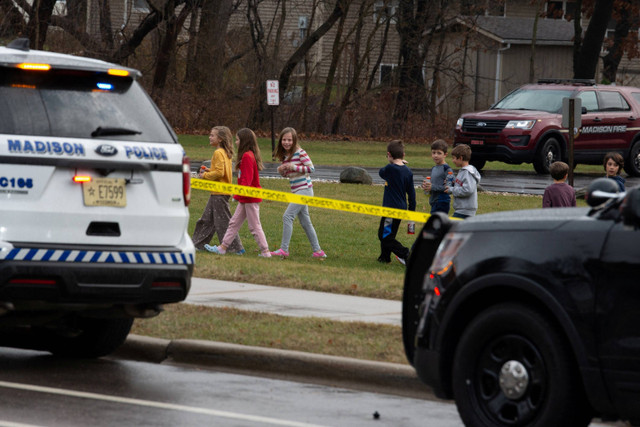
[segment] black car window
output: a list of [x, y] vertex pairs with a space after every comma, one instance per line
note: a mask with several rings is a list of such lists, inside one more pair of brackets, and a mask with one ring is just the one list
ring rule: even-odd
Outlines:
[[599, 91], [600, 105], [600, 111], [625, 111], [630, 110], [629, 104], [625, 100], [620, 93], [611, 91]]

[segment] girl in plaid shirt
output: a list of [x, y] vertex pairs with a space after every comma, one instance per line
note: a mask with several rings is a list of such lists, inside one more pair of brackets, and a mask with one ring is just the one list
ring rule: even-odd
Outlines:
[[[313, 196], [313, 189], [310, 174], [314, 172], [313, 164], [305, 150], [299, 146], [295, 129], [287, 127], [281, 131], [274, 156], [283, 163], [277, 168], [280, 175], [289, 179], [292, 192], [300, 195]], [[326, 254], [320, 247], [315, 230], [310, 219], [308, 206], [290, 203], [283, 215], [283, 231], [281, 245], [278, 250], [271, 252], [271, 256], [280, 256], [284, 258], [289, 256], [288, 250], [293, 228], [293, 221], [297, 216], [307, 236], [312, 247], [313, 252], [312, 256], [316, 258], [326, 258]]]

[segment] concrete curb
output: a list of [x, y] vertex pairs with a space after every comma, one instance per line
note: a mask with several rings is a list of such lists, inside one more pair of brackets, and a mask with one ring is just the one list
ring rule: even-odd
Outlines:
[[264, 376], [277, 376], [296, 381], [324, 384], [374, 391], [430, 400], [437, 400], [432, 391], [419, 381], [413, 368], [408, 365], [361, 360], [343, 357], [322, 355], [295, 351], [273, 349], [191, 339], [167, 340], [130, 334], [126, 341], [113, 355], [115, 357], [157, 363], [168, 362], [239, 371], [245, 371]]

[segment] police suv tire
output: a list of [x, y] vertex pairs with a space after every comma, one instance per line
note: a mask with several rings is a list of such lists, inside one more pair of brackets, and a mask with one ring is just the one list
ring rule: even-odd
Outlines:
[[561, 160], [561, 145], [555, 137], [550, 137], [544, 141], [540, 150], [535, 155], [533, 162], [534, 169], [539, 174], [550, 174], [549, 167], [551, 163]]
[[638, 141], [633, 144], [628, 156], [625, 160], [624, 167], [625, 171], [628, 175], [636, 177], [640, 176], [640, 141]]
[[70, 334], [59, 331], [48, 331], [46, 339], [47, 345], [47, 350], [56, 356], [76, 358], [95, 358], [105, 356], [111, 353], [124, 343], [131, 329], [133, 322], [133, 318], [81, 318], [79, 317], [74, 320], [79, 329], [77, 333]]
[[[592, 415], [575, 362], [570, 355], [570, 350], [556, 327], [541, 314], [523, 305], [512, 303], [502, 303], [486, 309], [470, 322], [461, 337], [454, 356], [452, 382], [454, 395], [459, 413], [466, 427], [525, 426], [587, 426], [590, 422]], [[527, 379], [522, 379], [523, 371], [527, 373]]]

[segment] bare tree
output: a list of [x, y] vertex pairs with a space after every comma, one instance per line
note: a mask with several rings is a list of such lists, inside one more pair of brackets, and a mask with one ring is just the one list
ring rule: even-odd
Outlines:
[[631, 57], [637, 56], [638, 44], [638, 40], [637, 31], [631, 32], [632, 22], [633, 17], [637, 17], [639, 13], [637, 4], [633, 4], [632, 0], [619, 0], [615, 2], [614, 11], [614, 18], [616, 22], [614, 37], [608, 48], [608, 52], [603, 58], [603, 81], [610, 83], [616, 82], [616, 76], [619, 64], [625, 52]]
[[325, 126], [327, 110], [333, 87], [335, 76], [338, 66], [339, 61], [345, 45], [342, 41], [345, 23], [347, 16], [350, 2], [347, 2], [345, 11], [340, 18], [333, 44], [331, 61], [327, 77], [325, 83], [316, 125], [316, 131], [322, 133], [326, 131]]
[[574, 61], [574, 78], [579, 79], [594, 79], [599, 57], [607, 26], [612, 14], [614, 0], [596, 0], [593, 12], [582, 43], [577, 59], [577, 63]]
[[422, 72], [424, 57], [420, 50], [424, 41], [423, 36], [426, 32], [428, 0], [399, 0], [399, 6], [398, 21], [396, 27], [400, 37], [399, 85], [393, 117], [393, 134], [401, 133], [410, 111], [424, 100], [425, 84]]
[[231, 16], [236, 7], [233, 0], [202, 0], [200, 20], [200, 24], [197, 33], [195, 54], [187, 65], [187, 79], [201, 88], [216, 88], [221, 86], [223, 75], [223, 65], [225, 61], [225, 49], [226, 37]]
[[313, 33], [311, 33], [289, 58], [281, 70], [279, 80], [280, 93], [285, 93], [288, 87], [290, 78], [293, 71], [298, 63], [303, 60], [309, 51], [322, 36], [326, 34], [346, 11], [350, 0], [337, 0], [331, 14], [327, 18]]

